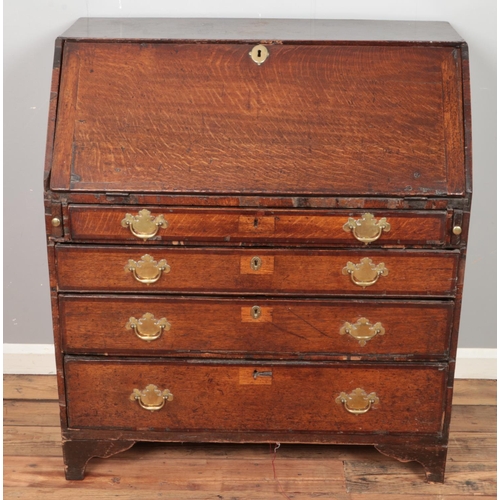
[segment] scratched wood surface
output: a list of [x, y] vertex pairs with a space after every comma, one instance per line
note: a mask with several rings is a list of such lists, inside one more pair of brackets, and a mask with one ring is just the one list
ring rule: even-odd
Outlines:
[[129, 450], [107, 459], [92, 459], [87, 467], [87, 475], [83, 481], [68, 481], [64, 480], [55, 376], [34, 376], [6, 375], [4, 382], [4, 498], [26, 500], [108, 499], [135, 500], [139, 497], [179, 500], [261, 500], [331, 498], [343, 500], [458, 500], [477, 498], [493, 500], [496, 496], [496, 382], [481, 380], [457, 380], [449, 445], [446, 479], [444, 484], [424, 484], [422, 467], [414, 462], [402, 463], [384, 456], [369, 446], [282, 445], [277, 451], [273, 470], [274, 446], [264, 445], [206, 444], [170, 444], [138, 443]]
[[441, 47], [298, 45], [269, 45], [270, 56], [264, 64], [256, 65], [249, 56], [252, 44], [98, 43], [64, 42], [59, 110], [55, 137], [51, 187], [56, 190], [184, 193], [311, 194], [386, 195], [424, 196], [465, 193], [465, 171], [455, 166], [463, 164], [463, 122], [461, 111], [459, 48]]
[[[264, 431], [268, 430], [290, 432], [309, 431], [319, 433], [341, 431], [345, 433], [378, 431], [420, 434], [438, 433], [441, 427], [442, 404], [447, 376], [446, 364], [413, 365], [409, 364], [352, 364], [345, 362], [308, 365], [298, 362], [282, 365], [273, 362], [237, 365], [210, 361], [189, 362], [172, 360], [168, 362], [148, 358], [141, 362], [128, 359], [72, 358], [66, 357], [65, 369], [69, 428], [111, 428], [127, 430], [138, 428], [152, 430], [191, 431], [222, 430], [226, 432]], [[387, 404], [374, 404], [372, 410], [360, 418], [347, 412], [342, 404], [336, 404], [335, 399], [343, 392], [350, 393], [358, 387], [363, 387], [370, 393], [385, 394]], [[160, 390], [168, 389], [174, 396], [174, 400], [167, 403], [168, 411], [146, 412], [136, 403], [128, 400], [134, 388], [142, 390], [150, 383], [157, 385]], [[268, 375], [255, 378], [255, 372]], [[93, 397], [93, 394], [103, 394], [107, 397]], [[419, 401], [410, 407], [407, 401]], [[405, 397], [399, 396], [404, 385]]]
[[[341, 356], [359, 356], [365, 358], [390, 359], [397, 355], [404, 359], [445, 359], [452, 324], [453, 304], [448, 301], [401, 300], [381, 302], [374, 300], [264, 299], [192, 298], [156, 296], [82, 295], [60, 294], [59, 299], [61, 315], [61, 332], [65, 353], [101, 353], [131, 355], [159, 355], [164, 354], [195, 357], [205, 356], [258, 358], [263, 357], [329, 359]], [[164, 329], [159, 338], [149, 342], [139, 338], [128, 325], [131, 316], [139, 320], [147, 313], [153, 314], [155, 320], [166, 319], [171, 329]], [[342, 330], [346, 323], [362, 326], [358, 321], [365, 317], [371, 322], [373, 334], [376, 322], [384, 329], [362, 345], [358, 339]], [[260, 315], [255, 318], [251, 311], [257, 305]]]
[[[247, 249], [194, 248], [137, 247], [117, 247], [74, 245], [57, 245], [56, 250], [58, 282], [60, 291], [131, 291], [151, 293], [159, 291], [211, 294], [224, 293], [313, 295], [346, 294], [353, 296], [371, 295], [388, 297], [395, 296], [454, 296], [457, 284], [456, 275], [459, 255], [457, 251], [377, 250], [321, 250]], [[374, 284], [365, 288], [353, 283], [349, 275], [342, 273], [348, 262], [359, 264], [363, 258], [369, 258], [375, 266], [384, 263], [388, 272], [386, 276], [380, 276]], [[145, 284], [137, 281], [129, 269], [129, 259], [139, 263], [145, 254], [152, 256], [156, 263], [165, 258], [170, 268], [155, 283]], [[250, 263], [254, 257], [259, 257], [263, 263], [260, 268], [253, 270]]]

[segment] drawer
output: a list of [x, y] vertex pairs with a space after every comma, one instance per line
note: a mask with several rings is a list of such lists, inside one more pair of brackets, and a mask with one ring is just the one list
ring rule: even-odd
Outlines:
[[269, 58], [259, 66], [249, 56], [254, 43], [148, 43], [143, 40], [120, 43], [69, 40], [64, 43], [51, 179], [52, 190], [119, 192], [324, 195], [370, 196], [379, 195], [412, 197], [458, 195], [465, 193], [464, 150], [460, 53], [459, 47], [371, 45], [268, 43]]
[[355, 246], [406, 245], [441, 246], [450, 241], [447, 229], [448, 213], [441, 211], [424, 212], [390, 211], [369, 213], [361, 211], [299, 211], [281, 210], [263, 211], [231, 209], [204, 210], [200, 209], [153, 207], [107, 207], [88, 205], [70, 205], [69, 210], [70, 239], [77, 241], [122, 241], [142, 243], [149, 241], [153, 243], [182, 244], [201, 242], [253, 243], [260, 244], [267, 243], [331, 244]]
[[[223, 430], [227, 432], [262, 431], [307, 431], [311, 432], [436, 434], [441, 431], [448, 368], [445, 364], [424, 364], [302, 363], [249, 363], [199, 362], [117, 359], [102, 360], [67, 357], [65, 363], [68, 423], [70, 428], [96, 428], [173, 431], [189, 431]], [[152, 385], [161, 393], [158, 397]]]
[[313, 356], [317, 359], [336, 355], [370, 357], [443, 358], [447, 355], [454, 304], [449, 301], [438, 301], [310, 300], [274, 300], [259, 298], [250, 300], [215, 298], [156, 296], [86, 296], [61, 294], [59, 299], [62, 337], [64, 351], [70, 353], [100, 353], [115, 354], [225, 357], [234, 356], [250, 358], [267, 357], [291, 358]]
[[296, 250], [236, 249], [204, 248], [124, 247], [56, 245], [58, 283], [61, 291], [137, 291], [151, 293], [162, 292], [276, 294], [341, 294], [398, 296], [413, 295], [436, 296], [453, 296], [456, 288], [459, 251], [377, 250], [316, 250], [312, 251]]

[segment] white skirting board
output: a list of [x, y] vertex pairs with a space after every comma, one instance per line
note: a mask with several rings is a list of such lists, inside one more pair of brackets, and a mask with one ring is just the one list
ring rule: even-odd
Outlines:
[[[50, 344], [4, 344], [3, 371], [4, 374], [56, 374], [54, 354], [54, 346]], [[497, 379], [497, 348], [459, 348], [457, 355], [457, 364], [455, 376], [461, 379]]]

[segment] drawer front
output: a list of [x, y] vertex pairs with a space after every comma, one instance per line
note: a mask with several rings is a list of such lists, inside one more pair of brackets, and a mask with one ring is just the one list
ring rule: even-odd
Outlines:
[[116, 248], [93, 246], [57, 245], [56, 255], [59, 286], [61, 291], [137, 291], [150, 293], [159, 292], [229, 293], [318, 294], [340, 294], [398, 296], [411, 295], [440, 296], [451, 296], [456, 292], [458, 251], [402, 251], [395, 250], [379, 251], [375, 250], [355, 251], [305, 251], [253, 249], [249, 250], [217, 249], [174, 249], [158, 247], [129, 247]]
[[[65, 363], [68, 421], [70, 428], [101, 428], [174, 431], [188, 430], [197, 431], [214, 430], [235, 431], [297, 431], [326, 432], [436, 434], [441, 430], [447, 371], [446, 364], [393, 365], [347, 364], [288, 364], [269, 363], [251, 364], [178, 362], [123, 360], [98, 361], [91, 358], [84, 359], [70, 358]], [[159, 389], [159, 398], [151, 386]]]
[[453, 309], [453, 303], [446, 301], [364, 301], [278, 300], [261, 299], [247, 300], [193, 298], [153, 297], [89, 296], [61, 295], [60, 300], [60, 315], [64, 351], [70, 353], [96, 353], [144, 355], [241, 356], [257, 358], [263, 356], [295, 357], [337, 355], [370, 357], [393, 356], [437, 358], [447, 356]]
[[76, 241], [81, 240], [112, 240], [142, 243], [146, 241], [185, 244], [200, 242], [239, 242], [258, 243], [273, 242], [308, 244], [335, 244], [359, 246], [405, 245], [440, 246], [450, 241], [447, 231], [447, 212], [378, 212], [318, 211], [312, 212], [279, 210], [267, 211], [218, 209], [206, 210], [180, 208], [170, 209], [163, 207], [103, 207], [88, 205], [73, 205], [68, 208], [71, 238]]
[[253, 46], [245, 43], [80, 43], [66, 40], [64, 47], [51, 181], [54, 190], [135, 192], [353, 195], [426, 196], [459, 195], [464, 193], [464, 158], [461, 79], [458, 47], [269, 44], [269, 59], [259, 66], [248, 56]]

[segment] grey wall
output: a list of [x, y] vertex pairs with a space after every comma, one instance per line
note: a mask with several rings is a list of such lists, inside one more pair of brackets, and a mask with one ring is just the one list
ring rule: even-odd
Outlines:
[[419, 0], [339, 1], [325, 0], [295, 1], [255, 0], [244, 2], [190, 0], [183, 2], [168, 2], [160, 0], [7, 0], [4, 4], [4, 319], [4, 343], [52, 343], [50, 307], [43, 218], [42, 175], [54, 39], [80, 17], [264, 17], [426, 20], [448, 21], [468, 41], [470, 50], [473, 118], [474, 197], [459, 347], [496, 347], [496, 33], [496, 0]]

